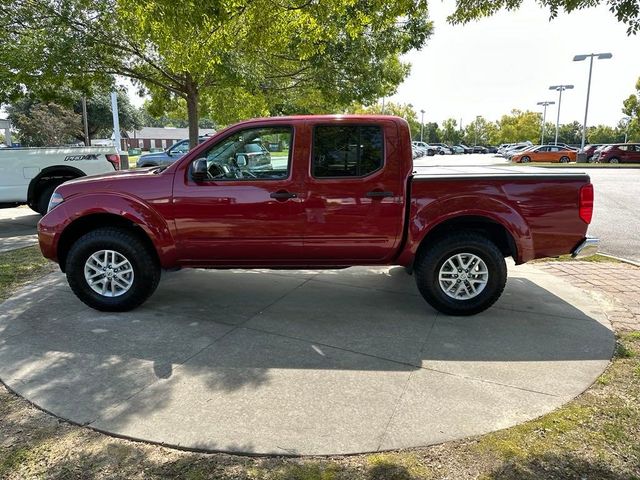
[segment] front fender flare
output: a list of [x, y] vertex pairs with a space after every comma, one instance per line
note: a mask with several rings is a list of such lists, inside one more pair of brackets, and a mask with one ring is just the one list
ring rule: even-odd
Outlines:
[[40, 243], [42, 247], [44, 238], [50, 235], [51, 239], [49, 249], [57, 252], [59, 247], [58, 243], [65, 230], [79, 220], [88, 216], [101, 214], [114, 215], [127, 220], [141, 228], [149, 238], [154, 247], [163, 268], [173, 268], [177, 263], [177, 249], [173, 234], [168, 222], [151, 205], [136, 197], [127, 194], [102, 192], [103, 193], [90, 193], [75, 195], [67, 199], [41, 219], [39, 226]]

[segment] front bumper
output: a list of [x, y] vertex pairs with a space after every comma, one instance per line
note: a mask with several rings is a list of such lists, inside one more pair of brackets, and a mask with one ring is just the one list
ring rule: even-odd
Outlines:
[[584, 258], [596, 254], [598, 249], [599, 242], [599, 238], [588, 237], [583, 240], [571, 253], [572, 258]]

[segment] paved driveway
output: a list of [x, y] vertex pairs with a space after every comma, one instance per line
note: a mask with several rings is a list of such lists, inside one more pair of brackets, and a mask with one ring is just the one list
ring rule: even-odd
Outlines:
[[529, 266], [512, 267], [507, 289], [495, 307], [475, 317], [458, 318], [437, 314], [418, 295], [413, 279], [400, 268], [357, 268], [324, 272], [222, 271], [189, 270], [165, 275], [156, 294], [141, 308], [125, 314], [109, 314], [88, 309], [74, 297], [60, 273], [52, 274], [0, 305], [0, 377], [9, 387], [41, 407], [66, 419], [114, 434], [189, 448], [251, 453], [296, 454], [339, 454], [421, 446], [504, 428], [551, 411], [586, 389], [609, 363], [615, 340], [602, 309], [606, 308], [566, 282]]
[[0, 209], [0, 252], [23, 247], [37, 242], [36, 226], [41, 216], [27, 207], [19, 207], [17, 208], [8, 208]]

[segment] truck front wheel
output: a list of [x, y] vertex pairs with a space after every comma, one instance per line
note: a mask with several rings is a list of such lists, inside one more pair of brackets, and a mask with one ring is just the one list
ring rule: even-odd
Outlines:
[[155, 291], [160, 279], [160, 267], [153, 253], [134, 233], [123, 229], [106, 227], [92, 231], [79, 238], [73, 245], [67, 257], [65, 269], [69, 285], [79, 299], [92, 308], [103, 311], [127, 311], [139, 306]]
[[472, 232], [454, 234], [440, 238], [425, 248], [416, 260], [415, 267], [415, 277], [419, 291], [428, 303], [436, 309], [448, 315], [472, 315], [483, 311], [491, 306], [501, 295], [506, 283], [507, 273], [506, 263], [502, 254], [495, 244], [481, 234]]

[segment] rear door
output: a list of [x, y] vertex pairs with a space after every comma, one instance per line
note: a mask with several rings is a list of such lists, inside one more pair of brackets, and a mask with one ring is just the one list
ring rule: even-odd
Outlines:
[[311, 124], [311, 150], [303, 203], [305, 230], [303, 247], [304, 257], [315, 263], [381, 262], [393, 256], [401, 239], [404, 217], [403, 153], [400, 143], [396, 123], [382, 120], [372, 124]]

